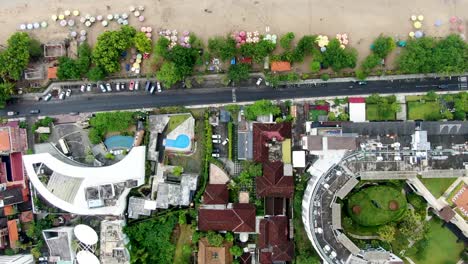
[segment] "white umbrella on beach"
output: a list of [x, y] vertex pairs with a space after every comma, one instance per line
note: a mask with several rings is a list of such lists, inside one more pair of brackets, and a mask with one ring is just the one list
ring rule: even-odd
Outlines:
[[123, 25], [128, 25], [128, 23], [129, 25], [128, 20], [124, 20], [123, 23]]
[[90, 14], [86, 14], [85, 17], [88, 21], [91, 17], [91, 15]]
[[96, 18], [97, 21], [102, 21], [103, 20], [103, 16], [102, 15], [98, 15]]
[[70, 10], [65, 10], [64, 13], [65, 16], [70, 16], [71, 13]]
[[419, 21], [415, 21], [417, 22], [413, 22], [415, 23], [413, 24], [416, 29], [418, 29], [422, 27], [422, 23]]
[[415, 35], [415, 33], [411, 31], [412, 32], [409, 32], [408, 36], [409, 34], [409, 37], [413, 38]]
[[152, 31], [152, 27], [147, 27], [146, 30], [146, 32], [151, 33]]
[[65, 27], [67, 25], [67, 21], [65, 20], [61, 20], [60, 22], [60, 26]]
[[80, 33], [80, 35], [85, 36], [87, 34], [86, 30], [81, 30]]
[[424, 36], [422, 35], [424, 35], [422, 31], [416, 31], [414, 37], [416, 38], [420, 38]]
[[26, 24], [21, 24], [20, 27], [21, 30], [25, 30], [26, 28]]
[[140, 31], [144, 33], [147, 31], [147, 28], [143, 26], [144, 27], [141, 27]]
[[59, 14], [58, 19], [63, 20], [65, 16], [63, 14]]
[[134, 14], [135, 17], [139, 17], [140, 16], [140, 12], [139, 11], [135, 11]]
[[33, 25], [34, 29], [36, 29], [40, 28], [40, 24], [37, 22], [36, 21]]
[[423, 15], [419, 15], [418, 18], [419, 21], [423, 21], [424, 20], [424, 16]]
[[80, 36], [80, 41], [82, 42], [86, 41], [86, 36]]
[[85, 26], [90, 27], [92, 23], [90, 21], [86, 21], [85, 24]]
[[123, 19], [127, 19], [128, 18], [128, 14], [127, 13], [123, 13], [122, 16]]
[[117, 20], [118, 24], [123, 24], [123, 20], [125, 19], [120, 18]]
[[106, 27], [108, 26], [108, 21], [107, 20], [103, 20], [102, 23], [103, 26]]
[[77, 36], [77, 32], [76, 31], [72, 31], [71, 33], [70, 31], [70, 36], [74, 38]]
[[89, 19], [91, 23], [93, 23], [97, 20], [96, 19], [95, 17], [90, 17], [90, 19]]
[[415, 15], [411, 15], [411, 19], [412, 21], [416, 21], [417, 20], [417, 16]]
[[438, 27], [442, 25], [442, 21], [439, 19], [437, 19], [434, 24], [437, 28]]
[[74, 20], [69, 20], [68, 22], [68, 26], [74, 26], [75, 22]]
[[46, 21], [42, 21], [41, 23], [41, 27], [44, 28], [45, 28], [49, 25], [48, 24]]
[[74, 16], [79, 16], [80, 12], [78, 10], [74, 10], [73, 13]]
[[27, 24], [26, 28], [30, 30], [33, 29], [33, 24], [29, 23], [30, 24]]
[[138, 9], [140, 11], [144, 11], [145, 10], [144, 6], [139, 6]]
[[116, 13], [115, 15], [114, 13], [114, 19], [116, 20], [120, 18], [120, 15]]
[[135, 11], [135, 7], [134, 6], [130, 6], [129, 9], [130, 12], [134, 12]]
[[85, 23], [86, 22], [86, 18], [85, 17], [81, 17], [80, 20], [81, 23]]
[[57, 15], [56, 16], [55, 14], [51, 16], [51, 18], [53, 21], [57, 21], [58, 18]]
[[112, 20], [113, 19], [113, 15], [112, 14], [108, 14], [107, 17], [108, 20]]

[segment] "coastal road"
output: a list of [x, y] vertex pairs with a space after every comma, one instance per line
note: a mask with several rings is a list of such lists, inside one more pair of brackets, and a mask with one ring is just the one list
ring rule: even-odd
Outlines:
[[[149, 108], [180, 105], [184, 106], [210, 104], [223, 103], [242, 102], [253, 101], [263, 99], [275, 100], [332, 96], [348, 96], [377, 93], [382, 94], [388, 94], [422, 92], [427, 92], [431, 90], [446, 91], [457, 91], [462, 89], [458, 78], [454, 78], [441, 80], [437, 78], [426, 78], [424, 79], [417, 79], [386, 81], [370, 81], [365, 85], [360, 85], [352, 82], [292, 85], [275, 88], [262, 86], [238, 87], [205, 88], [189, 89], [172, 89], [150, 95], [141, 90], [137, 92], [115, 92], [103, 94], [82, 93], [75, 91], [73, 95], [65, 100], [53, 99], [49, 102], [20, 99], [15, 99], [7, 104], [5, 109], [0, 110], [0, 116], [6, 116], [7, 111], [18, 111], [20, 116], [28, 116], [31, 109], [39, 109], [42, 115], [65, 114], [72, 112], [87, 112]], [[439, 89], [439, 85], [444, 85], [445, 89]]]

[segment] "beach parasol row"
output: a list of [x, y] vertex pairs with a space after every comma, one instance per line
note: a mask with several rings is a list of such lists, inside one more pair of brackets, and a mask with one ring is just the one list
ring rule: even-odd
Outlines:
[[20, 27], [19, 25], [20, 30], [30, 30], [42, 28], [46, 28], [48, 25], [49, 24], [45, 21], [43, 21], [39, 23], [39, 22], [30, 23], [20, 24]]
[[[167, 30], [163, 30], [159, 31], [159, 35], [168, 39], [170, 42], [169, 48], [172, 48], [178, 44], [183, 47], [191, 48], [190, 39], [190, 32], [188, 31], [183, 31], [181, 37], [178, 37], [178, 32], [179, 31], [175, 30], [165, 29]], [[142, 28], [142, 30], [144, 29], [148, 30], [148, 27], [144, 28]], [[151, 31], [150, 32], [146, 31], [146, 34], [150, 33], [151, 35]]]

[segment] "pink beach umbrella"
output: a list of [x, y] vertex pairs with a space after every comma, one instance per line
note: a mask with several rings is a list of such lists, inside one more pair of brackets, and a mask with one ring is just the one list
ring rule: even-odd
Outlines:
[[463, 25], [459, 25], [457, 29], [458, 29], [459, 32], [463, 32], [465, 28], [464, 27]]
[[145, 20], [144, 16], [139, 16], [138, 18], [140, 22], [143, 22]]
[[146, 35], [149, 39], [150, 38], [152, 37], [152, 33], [148, 33], [150, 32], [146, 33]]
[[450, 23], [456, 23], [458, 20], [459, 19], [455, 16], [453, 16], [449, 19]]
[[142, 32], [146, 32], [147, 30], [147, 28], [145, 27], [141, 27], [140, 31]]
[[242, 40], [240, 36], [237, 36], [235, 39], [237, 43], [240, 43]]
[[152, 31], [152, 27], [147, 27], [146, 30], [146, 32], [151, 33]]
[[188, 31], [184, 31], [183, 34], [183, 36], [189, 36], [190, 32]]
[[239, 36], [244, 37], [246, 36], [246, 32], [245, 31], [241, 31], [239, 34]]

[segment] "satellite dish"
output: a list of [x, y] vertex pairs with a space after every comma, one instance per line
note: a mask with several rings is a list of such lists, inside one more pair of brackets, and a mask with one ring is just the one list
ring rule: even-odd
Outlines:
[[74, 234], [77, 239], [82, 243], [86, 245], [95, 245], [98, 241], [98, 236], [95, 230], [90, 227], [86, 225], [81, 224], [74, 227]]
[[98, 258], [95, 255], [88, 251], [81, 251], [77, 253], [76, 258], [78, 264], [100, 264], [100, 262]]

